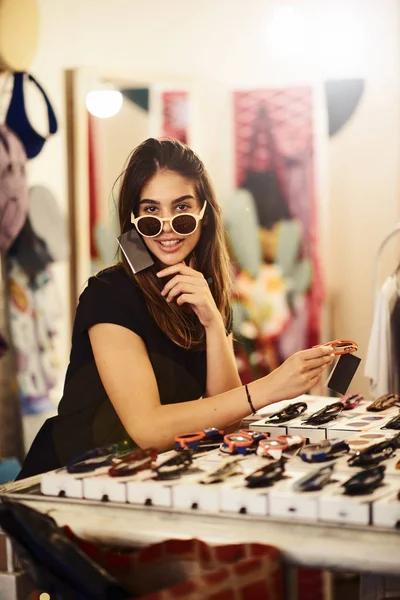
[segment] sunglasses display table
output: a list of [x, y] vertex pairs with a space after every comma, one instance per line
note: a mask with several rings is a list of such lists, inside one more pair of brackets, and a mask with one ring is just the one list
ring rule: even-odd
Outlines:
[[[194, 460], [197, 471], [192, 468], [178, 479], [155, 481], [149, 470], [124, 478], [108, 477], [106, 470], [80, 474], [69, 474], [64, 471], [54, 472], [1, 486], [0, 495], [20, 501], [52, 516], [60, 526], [67, 525], [79, 536], [89, 540], [132, 547], [144, 546], [167, 539], [197, 537], [211, 544], [255, 542], [274, 545], [280, 549], [287, 565], [310, 567], [380, 576], [400, 576], [400, 501], [397, 494], [400, 489], [400, 471], [395, 467], [400, 458], [400, 449], [382, 463], [386, 466], [384, 482], [372, 492], [354, 496], [344, 496], [342, 483], [361, 469], [349, 466], [345, 455], [336, 460], [332, 482], [319, 491], [295, 492], [292, 485], [307, 474], [327, 464], [303, 462], [297, 455], [286, 463], [284, 478], [268, 487], [248, 489], [242, 477], [268, 460], [254, 455], [243, 457], [239, 462], [243, 472], [218, 483], [199, 484], [202, 471], [210, 471], [223, 461], [235, 459], [214, 450]], [[295, 433], [316, 441], [333, 438], [371, 440], [376, 435], [394, 436], [396, 431], [379, 429], [399, 408], [383, 411], [378, 421], [365, 419], [377, 414], [365, 412], [365, 404], [322, 426], [312, 428], [302, 425], [304, 417], [279, 425], [266, 424], [267, 413], [250, 425], [252, 430], [268, 429], [272, 436]], [[306, 396], [308, 411], [315, 412], [323, 401], [325, 405], [333, 399]]]

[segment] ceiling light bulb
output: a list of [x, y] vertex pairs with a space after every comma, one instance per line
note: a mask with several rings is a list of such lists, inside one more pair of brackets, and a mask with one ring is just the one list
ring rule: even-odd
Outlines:
[[123, 100], [122, 93], [116, 90], [104, 89], [106, 90], [94, 90], [88, 93], [86, 99], [86, 106], [89, 112], [96, 117], [101, 118], [109, 118], [116, 115], [121, 108]]

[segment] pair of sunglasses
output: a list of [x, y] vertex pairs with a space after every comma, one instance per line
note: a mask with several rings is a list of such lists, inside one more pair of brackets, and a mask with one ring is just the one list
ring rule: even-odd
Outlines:
[[294, 483], [293, 488], [296, 492], [318, 491], [324, 488], [324, 486], [332, 481], [332, 476], [334, 469], [334, 464], [330, 464], [310, 473], [308, 473]]
[[392, 456], [396, 448], [396, 444], [391, 440], [385, 440], [385, 441], [374, 444], [362, 450], [358, 451], [347, 461], [350, 466], [371, 467], [376, 465]]
[[107, 445], [90, 450], [76, 457], [67, 463], [66, 468], [68, 473], [81, 473], [90, 472], [102, 467], [111, 465], [119, 457], [132, 451], [134, 445], [131, 440], [124, 440], [117, 443]]
[[325, 346], [333, 346], [333, 354], [339, 355], [356, 352], [358, 349], [358, 345], [354, 341], [348, 340], [334, 340], [322, 345]]
[[199, 222], [203, 219], [208, 201], [205, 201], [199, 215], [190, 213], [186, 213], [178, 214], [172, 217], [161, 218], [153, 215], [143, 215], [135, 218], [133, 213], [131, 213], [131, 223], [134, 224], [138, 232], [144, 237], [151, 238], [158, 236], [162, 231], [164, 222], [169, 222], [171, 229], [177, 234], [181, 236], [187, 236], [192, 234], [197, 230]]
[[286, 459], [282, 457], [280, 459], [269, 463], [266, 465], [256, 470], [244, 478], [248, 488], [268, 487], [279, 480], [284, 476]]
[[381, 429], [387, 429], [400, 430], [400, 414], [398, 414], [388, 421]]
[[[257, 443], [259, 443], [259, 438], [257, 435], [257, 441], [255, 441], [254, 435], [244, 431], [240, 431], [239, 433], [235, 433], [229, 434], [224, 436], [223, 441], [220, 447], [220, 451], [227, 454], [238, 454], [245, 455], [250, 454], [255, 452], [257, 448]], [[263, 434], [261, 434], [263, 440], [266, 436]]]
[[239, 462], [241, 459], [239, 456], [234, 459], [225, 461], [222, 465], [218, 466], [214, 471], [209, 472], [202, 477], [199, 482], [203, 484], [211, 484], [221, 482], [232, 476], [242, 473], [242, 470]]
[[350, 495], [357, 495], [372, 493], [376, 488], [380, 486], [384, 478], [385, 466], [381, 465], [376, 467], [359, 472], [342, 484], [345, 494]]
[[265, 423], [283, 423], [295, 418], [304, 413], [307, 408], [307, 404], [304, 402], [296, 402], [288, 405], [279, 411], [269, 416]]
[[314, 413], [307, 418], [303, 423], [309, 425], [321, 425], [326, 423], [336, 418], [341, 413], [344, 408], [343, 403], [339, 401], [326, 406], [322, 409]]
[[143, 449], [145, 450], [140, 449], [125, 456], [117, 463], [109, 468], [108, 475], [112, 477], [124, 477], [133, 475], [140, 471], [147, 469], [151, 469], [154, 461], [156, 460], [158, 453], [157, 449], [153, 448]]
[[156, 475], [156, 479], [167, 480], [179, 478], [181, 475], [189, 470], [193, 463], [193, 452], [189, 449], [184, 449], [166, 460], [154, 468]]
[[287, 452], [289, 450], [293, 450], [305, 444], [307, 439], [300, 436], [290, 435], [278, 435], [276, 439], [266, 439], [259, 442], [256, 452], [258, 456], [276, 459], [280, 458], [283, 452]]
[[345, 441], [339, 440], [338, 441], [332, 440], [324, 440], [319, 443], [311, 444], [304, 446], [300, 452], [300, 458], [305, 462], [323, 462], [331, 460], [334, 460], [350, 451], [350, 447]]
[[343, 410], [351, 410], [357, 407], [364, 398], [362, 395], [355, 393], [341, 398], [341, 402], [343, 403]]
[[196, 451], [202, 449], [211, 449], [219, 446], [223, 439], [224, 431], [216, 428], [209, 428], [204, 430], [175, 436], [175, 449], [178, 451], [188, 448]]
[[390, 393], [381, 397], [377, 399], [369, 405], [366, 409], [367, 411], [378, 412], [394, 406], [400, 402], [400, 396], [394, 393]]

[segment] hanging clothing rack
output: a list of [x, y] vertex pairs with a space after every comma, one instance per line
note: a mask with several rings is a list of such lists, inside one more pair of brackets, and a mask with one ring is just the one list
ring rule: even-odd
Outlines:
[[373, 295], [375, 301], [379, 293], [379, 265], [382, 252], [389, 240], [393, 238], [396, 234], [400, 233], [400, 222], [396, 224], [393, 230], [390, 231], [382, 241], [379, 246], [375, 255], [373, 274]]

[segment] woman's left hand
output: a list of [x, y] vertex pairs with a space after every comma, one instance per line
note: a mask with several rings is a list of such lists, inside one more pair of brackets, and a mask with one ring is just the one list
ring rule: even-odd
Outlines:
[[182, 262], [164, 269], [157, 273], [157, 277], [172, 277], [165, 285], [161, 293], [166, 298], [167, 302], [171, 302], [175, 297], [177, 305], [189, 304], [199, 319], [202, 325], [207, 329], [217, 324], [222, 324], [222, 317], [216, 305], [207, 282], [202, 274]]

